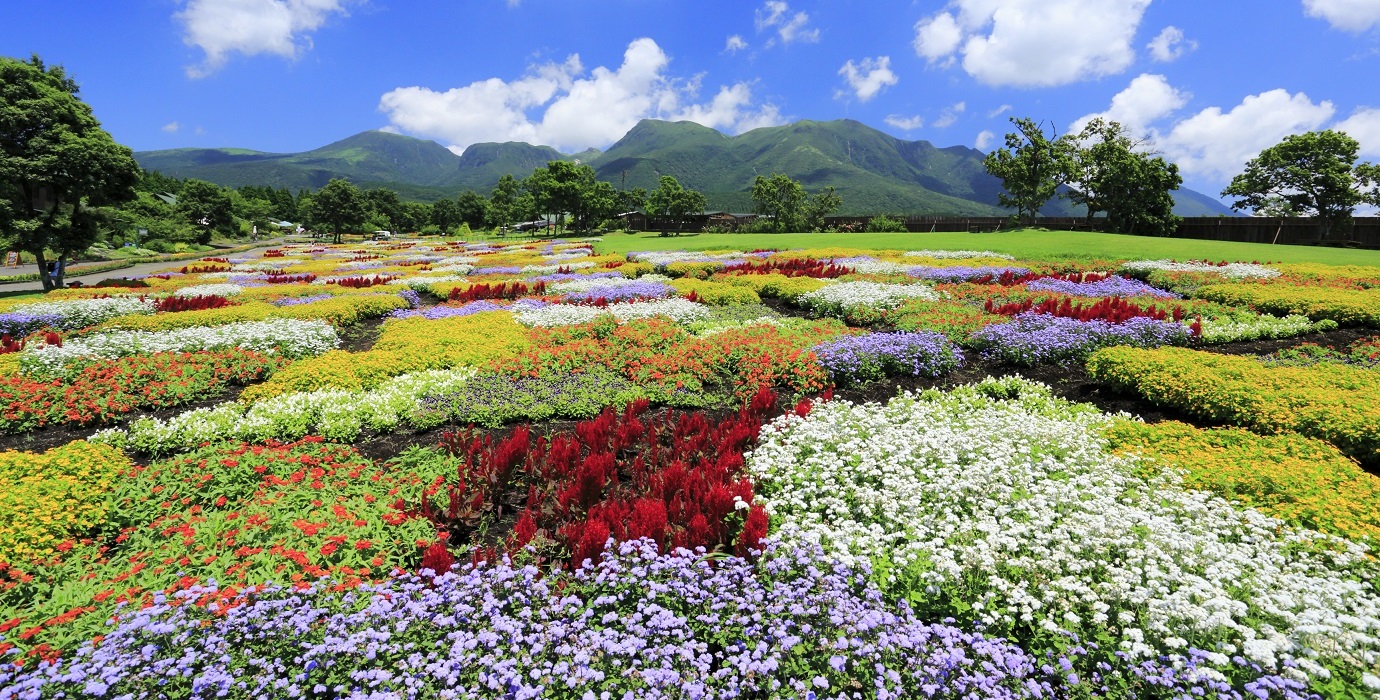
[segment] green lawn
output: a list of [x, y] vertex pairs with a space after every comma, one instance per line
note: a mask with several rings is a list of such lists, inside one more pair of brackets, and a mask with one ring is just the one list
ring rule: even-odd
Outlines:
[[847, 247], [851, 248], [917, 250], [923, 249], [984, 250], [1006, 253], [1022, 259], [1085, 258], [1108, 259], [1197, 259], [1296, 263], [1311, 262], [1338, 265], [1380, 265], [1380, 251], [1304, 246], [1274, 245], [1150, 237], [1114, 234], [1029, 229], [994, 233], [865, 233], [851, 234], [829, 233], [790, 234], [703, 234], [679, 237], [659, 237], [656, 233], [610, 234], [595, 246], [598, 253], [623, 253], [646, 250], [684, 250]]

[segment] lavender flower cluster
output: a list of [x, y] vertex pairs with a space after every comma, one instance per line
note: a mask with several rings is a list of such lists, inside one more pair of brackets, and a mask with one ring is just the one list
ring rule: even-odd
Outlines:
[[912, 277], [939, 283], [960, 283], [988, 276], [997, 277], [1008, 272], [1018, 277], [1030, 274], [1030, 270], [1022, 267], [996, 266], [961, 266], [941, 267], [917, 266], [908, 269], [905, 273]]
[[534, 283], [539, 282], [545, 282], [549, 284], [571, 281], [595, 279], [617, 279], [625, 277], [622, 273], [615, 271], [608, 271], [606, 272], [598, 272], [586, 274], [574, 273], [555, 273], [528, 278], [528, 282]]
[[42, 328], [48, 327], [57, 328], [62, 324], [64, 317], [59, 314], [31, 314], [20, 312], [13, 312], [0, 314], [0, 332], [15, 338], [23, 337]]
[[468, 303], [462, 306], [437, 305], [424, 308], [416, 308], [405, 310], [396, 310], [387, 314], [391, 318], [401, 318], [422, 317], [432, 320], [470, 315], [488, 311], [504, 310], [505, 307], [493, 302], [485, 300], [481, 300]]
[[518, 266], [494, 266], [474, 269], [470, 274], [477, 276], [482, 275], [493, 275], [497, 274], [514, 275], [522, 273], [522, 267]]
[[875, 333], [858, 336], [844, 336], [816, 346], [813, 351], [821, 364], [827, 369], [834, 380], [842, 384], [870, 381], [892, 374], [938, 377], [962, 365], [963, 353], [943, 334], [930, 331], [919, 332]]
[[1076, 282], [1051, 278], [1037, 279], [1026, 284], [1026, 288], [1031, 291], [1059, 293], [1069, 295], [1101, 298], [1106, 297], [1129, 297], [1148, 296], [1177, 299], [1182, 298], [1179, 294], [1154, 287], [1142, 281], [1119, 276], [1112, 276], [1096, 282]]
[[311, 303], [333, 298], [334, 294], [321, 294], [301, 297], [286, 297], [270, 301], [273, 305], [282, 307], [287, 306], [293, 306]]
[[421, 307], [422, 303], [420, 295], [418, 291], [411, 289], [404, 289], [396, 294], [408, 304], [409, 309], [417, 309]]
[[[220, 613], [164, 599], [117, 622], [99, 646], [86, 645], [69, 658], [25, 672], [0, 664], [0, 699], [68, 696], [242, 698], [299, 697], [369, 698], [396, 697], [616, 698], [847, 697], [1018, 698], [1059, 696], [1064, 676], [1044, 673], [1041, 661], [1010, 643], [942, 624], [922, 623], [907, 605], [889, 606], [864, 572], [829, 562], [818, 549], [770, 547], [761, 564], [735, 557], [709, 562], [703, 549], [660, 554], [649, 540], [618, 545], [572, 574], [543, 574], [537, 567], [503, 563], [462, 568], [436, 577], [416, 576], [334, 593], [326, 580], [302, 592], [271, 587]], [[206, 591], [194, 588], [177, 595], [188, 599]]]
[[567, 293], [564, 297], [564, 301], [572, 303], [581, 303], [593, 301], [601, 298], [611, 303], [642, 299], [653, 299], [669, 297], [675, 295], [676, 291], [672, 286], [660, 282], [650, 281], [633, 281], [620, 284], [600, 285], [590, 287], [587, 291]]
[[1017, 315], [1011, 322], [987, 326], [974, 333], [969, 341], [981, 350], [984, 358], [1028, 366], [1081, 359], [1097, 349], [1121, 345], [1150, 348], [1166, 345], [1186, 345], [1189, 339], [1189, 331], [1183, 324], [1140, 317], [1117, 323], [1098, 320], [1087, 321], [1030, 312]]

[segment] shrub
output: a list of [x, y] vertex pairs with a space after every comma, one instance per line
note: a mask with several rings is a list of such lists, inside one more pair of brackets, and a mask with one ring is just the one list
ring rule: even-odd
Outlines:
[[[0, 570], [5, 563], [23, 570], [33, 562], [58, 557], [65, 548], [62, 544], [102, 526], [106, 520], [106, 493], [116, 485], [118, 477], [132, 465], [118, 450], [78, 440], [40, 454], [11, 451], [0, 452], [0, 481], [6, 485], [0, 492]], [[0, 573], [0, 598], [3, 598], [3, 577]]]
[[899, 219], [886, 216], [872, 216], [868, 221], [864, 230], [868, 233], [904, 233], [908, 231], [905, 222]]
[[724, 268], [724, 263], [719, 261], [709, 262], [682, 262], [669, 262], [665, 267], [666, 273], [672, 277], [685, 277], [702, 280], [707, 279], [713, 274], [720, 271]]
[[1290, 315], [1304, 315], [1314, 321], [1331, 320], [1343, 326], [1380, 327], [1380, 289], [1357, 290], [1333, 288], [1301, 287], [1279, 284], [1233, 284], [1204, 286], [1194, 294], [1201, 298], [1220, 303], [1241, 306], [1250, 306], [1256, 310], [1281, 316]]

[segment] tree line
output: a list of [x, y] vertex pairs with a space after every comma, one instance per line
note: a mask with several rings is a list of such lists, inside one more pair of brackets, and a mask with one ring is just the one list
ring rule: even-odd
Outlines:
[[[1098, 118], [1091, 121], [1078, 133], [1056, 136], [1030, 118], [1011, 117], [1017, 131], [1005, 135], [1004, 147], [993, 151], [983, 161], [988, 173], [1002, 180], [1005, 191], [998, 195], [1000, 205], [1016, 209], [1016, 218], [1029, 224], [1049, 202], [1059, 196], [1084, 207], [1089, 227], [1120, 233], [1167, 236], [1174, 233], [1182, 219], [1174, 214], [1172, 192], [1183, 184], [1177, 167], [1133, 138], [1121, 123]], [[1349, 228], [1355, 208], [1362, 203], [1380, 207], [1380, 166], [1358, 161], [1359, 143], [1344, 132], [1328, 130], [1289, 136], [1252, 159], [1221, 193], [1222, 197], [1236, 197], [1232, 210], [1250, 210], [1262, 216], [1315, 216], [1321, 241], [1335, 238]]]

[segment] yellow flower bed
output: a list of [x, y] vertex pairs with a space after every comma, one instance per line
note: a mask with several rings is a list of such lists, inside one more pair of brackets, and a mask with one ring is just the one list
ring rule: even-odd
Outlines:
[[0, 377], [4, 377], [13, 376], [19, 374], [19, 353], [9, 353], [0, 355]]
[[706, 281], [687, 277], [673, 280], [669, 283], [682, 296], [687, 296], [693, 291], [701, 303], [714, 306], [729, 305], [756, 304], [761, 302], [760, 296], [753, 290], [744, 286], [737, 286], [717, 281]]
[[670, 263], [665, 266], [666, 275], [679, 278], [683, 277], [704, 280], [709, 278], [713, 274], [723, 269], [723, 262], [687, 262], [683, 261]]
[[391, 311], [408, 307], [407, 302], [395, 294], [376, 292], [368, 294], [345, 294], [332, 298], [300, 305], [279, 307], [262, 301], [250, 301], [234, 306], [191, 312], [120, 316], [98, 325], [95, 330], [132, 330], [159, 331], [208, 326], [216, 326], [245, 321], [257, 321], [271, 318], [314, 319], [325, 320], [337, 326], [353, 325], [365, 319], [381, 317]]
[[104, 523], [106, 511], [105, 496], [118, 477], [133, 465], [115, 448], [87, 443], [79, 440], [41, 454], [12, 451], [0, 452], [0, 482], [6, 485], [0, 492], [0, 561], [20, 565], [52, 557], [58, 553], [58, 545]]
[[521, 326], [506, 312], [487, 312], [473, 315], [433, 320], [418, 317], [388, 321], [372, 349], [357, 353], [334, 351], [295, 362], [277, 373], [268, 381], [247, 388], [240, 396], [240, 401], [249, 403], [283, 394], [329, 388], [358, 390], [372, 388], [393, 377], [422, 370], [485, 365], [495, 360], [514, 356], [529, 346], [529, 331]]
[[1281, 278], [1287, 281], [1357, 289], [1367, 289], [1380, 287], [1380, 267], [1352, 265], [1340, 265], [1336, 266], [1317, 263], [1296, 263], [1271, 265], [1283, 273]]
[[1124, 420], [1111, 423], [1104, 433], [1114, 451], [1148, 456], [1151, 468], [1171, 468], [1183, 470], [1185, 487], [1206, 491], [1233, 500], [1294, 525], [1353, 539], [1380, 541], [1380, 478], [1365, 472], [1356, 462], [1323, 441], [1292, 434], [1262, 436], [1237, 428], [1203, 430], [1177, 421], [1151, 425]]
[[808, 277], [789, 277], [776, 273], [762, 275], [753, 274], [737, 275], [716, 275], [713, 281], [749, 288], [762, 297], [772, 297], [792, 301], [805, 294], [826, 286], [828, 282]]
[[649, 263], [639, 262], [628, 262], [614, 269], [630, 279], [653, 273], [655, 269], [653, 265]]
[[1295, 314], [1305, 315], [1314, 321], [1329, 319], [1343, 325], [1361, 325], [1380, 328], [1380, 289], [1347, 289], [1332, 287], [1307, 287], [1279, 284], [1220, 284], [1200, 287], [1194, 295], [1200, 298], [1229, 305], [1248, 305], [1260, 311], [1280, 316]]
[[1268, 366], [1249, 356], [1231, 356], [1180, 348], [1145, 349], [1118, 347], [1097, 351], [1086, 362], [1090, 377], [1120, 390], [1137, 393], [1156, 405], [1170, 407], [1199, 418], [1242, 426], [1262, 434], [1296, 433], [1325, 440], [1365, 463], [1380, 463], [1380, 371], [1343, 365], [1325, 364], [1304, 367]]

